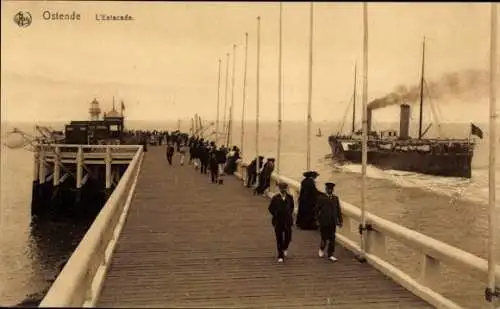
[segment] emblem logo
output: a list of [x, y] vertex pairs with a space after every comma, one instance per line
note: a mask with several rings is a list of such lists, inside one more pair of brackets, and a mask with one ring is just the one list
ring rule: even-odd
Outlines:
[[14, 22], [20, 27], [27, 27], [31, 25], [32, 21], [32, 17], [30, 13], [26, 11], [25, 12], [21, 11], [14, 16]]

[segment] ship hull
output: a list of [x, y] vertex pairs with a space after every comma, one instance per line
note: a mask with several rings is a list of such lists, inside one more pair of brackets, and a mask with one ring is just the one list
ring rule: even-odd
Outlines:
[[[471, 151], [460, 153], [434, 153], [415, 150], [411, 151], [369, 150], [367, 153], [367, 163], [384, 170], [397, 170], [438, 176], [453, 177], [471, 178], [471, 165], [473, 154]], [[362, 159], [362, 153], [360, 149], [350, 150], [352, 149], [345, 149], [342, 145], [343, 141], [330, 138], [329, 143], [332, 150], [332, 156], [339, 160], [360, 164]]]

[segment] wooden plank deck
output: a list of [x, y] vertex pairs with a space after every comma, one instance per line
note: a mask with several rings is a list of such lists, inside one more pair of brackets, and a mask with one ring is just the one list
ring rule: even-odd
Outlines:
[[145, 157], [128, 217], [111, 263], [98, 304], [99, 307], [120, 307], [207, 308], [238, 307], [271, 308], [307, 307], [322, 308], [434, 308], [367, 264], [361, 264], [355, 260], [353, 254], [337, 245], [337, 264], [317, 257], [319, 234], [314, 231], [294, 230], [288, 258], [284, 264], [277, 263], [274, 236], [267, 210], [268, 200], [259, 196], [255, 196], [234, 177], [226, 177], [223, 185], [212, 184], [208, 176], [202, 175], [191, 166], [167, 166], [163, 148], [150, 147]]

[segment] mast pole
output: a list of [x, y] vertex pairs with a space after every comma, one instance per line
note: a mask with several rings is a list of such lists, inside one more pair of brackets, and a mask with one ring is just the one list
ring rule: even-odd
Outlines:
[[195, 123], [197, 130], [197, 136], [201, 135], [200, 134], [201, 126], [200, 128], [199, 121], [199, 116], [196, 112], [195, 119]]
[[196, 114], [192, 114], [194, 115], [191, 118], [191, 134], [193, 137], [196, 131], [195, 120], [194, 121]]
[[205, 134], [205, 127], [203, 125], [203, 121], [202, 123], [201, 118], [198, 114], [198, 122], [200, 126], [200, 130], [201, 132], [200, 137], [203, 138], [205, 137], [203, 137]]
[[246, 97], [247, 75], [247, 67], [248, 45], [248, 33], [245, 33], [245, 55], [244, 66], [243, 87], [242, 109], [241, 126], [241, 132], [240, 151], [240, 155], [243, 156], [244, 139], [245, 129], [245, 111]]
[[352, 134], [354, 134], [355, 130], [356, 112], [356, 91], [357, 73], [357, 63], [355, 63], [354, 74], [354, 78], [353, 97], [353, 104], [352, 123]]
[[197, 113], [195, 113], [193, 119], [193, 126], [194, 130], [193, 135], [197, 135], [198, 133], [197, 118]]
[[[261, 17], [259, 15], [257, 18], [257, 61], [256, 84], [256, 148], [255, 146], [256, 152], [256, 171], [258, 176], [260, 170], [259, 153], [259, 133], [260, 101], [260, 26]], [[259, 177], [256, 177], [256, 185], [259, 186]]]
[[223, 134], [226, 134], [226, 117], [227, 109], [228, 89], [228, 85], [229, 65], [229, 53], [226, 53], [226, 66], [225, 85], [225, 96], [224, 100], [223, 127]]
[[[489, 94], [490, 107], [489, 116], [489, 184], [489, 218], [488, 259], [488, 286], [486, 294], [488, 299], [488, 294], [495, 295], [498, 299], [500, 291], [496, 290], [496, 276], [495, 276], [497, 265], [495, 250], [496, 241], [494, 240], [498, 237], [496, 234], [497, 215], [496, 206], [496, 181], [495, 177], [496, 157], [496, 120], [497, 116], [496, 105], [496, 91], [497, 83], [496, 76], [497, 70], [496, 66], [497, 54], [497, 7], [496, 3], [491, 3], [490, 6], [491, 15], [490, 20], [490, 55]], [[491, 308], [495, 307], [493, 296], [488, 300], [491, 301]]]
[[425, 36], [424, 36], [422, 44], [422, 57], [421, 70], [420, 91], [420, 103], [419, 124], [419, 131], [418, 138], [421, 139], [422, 137], [422, 132], [423, 112], [423, 101], [424, 83], [424, 79], [425, 59]]
[[198, 134], [199, 136], [202, 129], [203, 129], [200, 122], [200, 117], [197, 113], [196, 115], [196, 119], [195, 119], [197, 127]]
[[307, 170], [310, 170], [311, 160], [311, 136], [312, 114], [311, 116], [312, 110], [312, 77], [313, 55], [313, 24], [314, 24], [313, 20], [314, 16], [313, 11], [313, 2], [310, 2], [310, 21], [309, 44], [309, 59], [308, 94], [308, 99], [307, 122], [307, 164], [306, 166]]
[[363, 128], [362, 131], [362, 171], [361, 194], [361, 218], [360, 222], [362, 230], [360, 232], [360, 245], [361, 243], [360, 261], [365, 261], [366, 245], [366, 238], [365, 234], [366, 220], [365, 210], [366, 204], [366, 183], [367, 161], [368, 123], [368, 109], [367, 107], [368, 91], [368, 22], [367, 4], [365, 1], [363, 4], [363, 78], [362, 101], [363, 106], [362, 121]]
[[279, 49], [278, 72], [278, 126], [277, 155], [277, 159], [276, 170], [279, 175], [280, 169], [281, 149], [282, 127], [282, 3], [280, 0], [279, 9]]
[[191, 135], [194, 135], [195, 129], [194, 123], [194, 119], [195, 118], [191, 117], [191, 121], [190, 132]]
[[234, 97], [235, 78], [235, 74], [236, 54], [236, 44], [233, 44], [233, 56], [232, 71], [231, 92], [231, 102], [229, 114], [228, 129], [227, 142], [227, 146], [228, 148], [231, 143], [231, 137], [233, 122], [233, 117]]
[[[219, 135], [219, 125], [220, 105], [220, 90], [221, 70], [221, 59], [219, 59], [218, 62], [218, 73], [217, 92], [217, 109], [216, 122], [215, 141], [216, 145], [218, 143]], [[198, 119], [195, 120], [198, 121]]]

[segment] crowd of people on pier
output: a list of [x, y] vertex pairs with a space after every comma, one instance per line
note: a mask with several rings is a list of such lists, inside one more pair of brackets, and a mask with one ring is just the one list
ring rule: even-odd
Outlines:
[[185, 133], [182, 133], [178, 130], [170, 132], [165, 130], [162, 131], [158, 130], [132, 130], [130, 131], [126, 131], [124, 132], [126, 136], [130, 136], [132, 140], [136, 143], [143, 145], [147, 152], [147, 145], [154, 145], [158, 146], [162, 145], [166, 145], [170, 142], [175, 145], [180, 145], [180, 141], [186, 141], [189, 135]]
[[[155, 132], [146, 132], [145, 136], [161, 136], [159, 145], [166, 144], [166, 157], [169, 165], [176, 165], [173, 159], [176, 151], [179, 155], [178, 165], [185, 165], [187, 156], [187, 164], [191, 165], [203, 175], [210, 175], [210, 181], [215, 184], [223, 185], [223, 175], [233, 175], [242, 159], [240, 150], [236, 145], [230, 148], [224, 145], [218, 145], [213, 141], [197, 136], [190, 135], [179, 131], [169, 132]], [[339, 199], [334, 192], [335, 184], [331, 182], [325, 183], [325, 194], [316, 188], [316, 178], [320, 175], [314, 171], [308, 171], [303, 173], [304, 178], [301, 182], [301, 186], [298, 198], [298, 211], [294, 225], [303, 230], [319, 230], [321, 237], [318, 253], [318, 257], [324, 257], [326, 252], [328, 259], [333, 262], [338, 261], [334, 254], [335, 250], [336, 228], [343, 225], [342, 212]], [[293, 214], [295, 207], [294, 197], [288, 192], [288, 184], [284, 182], [278, 182], [279, 192], [272, 196], [268, 209], [272, 217], [272, 224], [274, 228], [276, 241], [278, 262], [283, 262], [288, 253], [288, 249], [292, 239], [292, 228], [294, 224]], [[275, 165], [275, 158], [269, 158], [264, 162], [264, 155], [254, 158], [246, 168], [246, 174], [245, 185], [249, 188], [253, 188], [254, 195], [262, 195], [267, 196], [271, 183], [271, 178]]]

